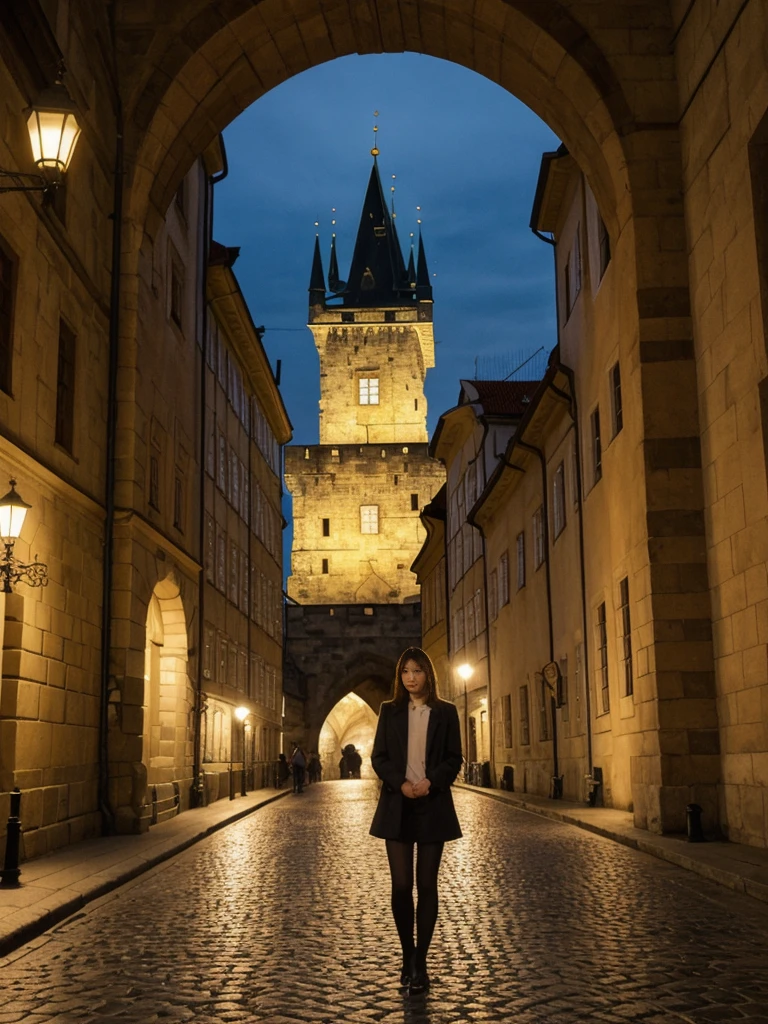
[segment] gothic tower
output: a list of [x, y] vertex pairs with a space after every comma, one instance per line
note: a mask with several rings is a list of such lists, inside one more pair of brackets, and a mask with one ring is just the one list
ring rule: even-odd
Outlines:
[[387, 604], [418, 600], [418, 587], [410, 566], [424, 541], [419, 512], [443, 483], [443, 469], [427, 453], [425, 374], [434, 364], [432, 295], [423, 240], [419, 238], [418, 259], [411, 254], [406, 267], [397, 235], [394, 216], [388, 210], [374, 156], [347, 282], [339, 280], [335, 235], [331, 247], [327, 292], [319, 242], [316, 238], [309, 290], [309, 323], [320, 358], [320, 445], [286, 447], [285, 481], [293, 499], [292, 575], [288, 579], [288, 595], [300, 604]]

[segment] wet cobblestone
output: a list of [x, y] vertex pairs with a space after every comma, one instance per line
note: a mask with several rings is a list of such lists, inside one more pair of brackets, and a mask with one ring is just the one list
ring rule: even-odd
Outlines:
[[0, 1024], [84, 1024], [88, 1022], [253, 1022], [259, 1024], [562, 1024], [587, 1020], [605, 1024], [639, 1021], [649, 1024], [768, 1024], [768, 908], [675, 867], [573, 827], [541, 818], [461, 790], [455, 796], [466, 838], [447, 846], [441, 873], [441, 912], [429, 963], [433, 985], [429, 995], [410, 998], [398, 990], [399, 955], [389, 905], [385, 844], [366, 835], [377, 795], [374, 783], [352, 781], [316, 786], [260, 810], [135, 881], [1, 962]]

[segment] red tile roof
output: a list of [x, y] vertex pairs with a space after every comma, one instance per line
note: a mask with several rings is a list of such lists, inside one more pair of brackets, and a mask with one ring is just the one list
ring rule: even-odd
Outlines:
[[[493, 415], [523, 415], [541, 381], [515, 380], [511, 381], [497, 380], [473, 380], [468, 382], [477, 390], [480, 402], [486, 414]], [[467, 395], [462, 391], [462, 399], [466, 401]]]

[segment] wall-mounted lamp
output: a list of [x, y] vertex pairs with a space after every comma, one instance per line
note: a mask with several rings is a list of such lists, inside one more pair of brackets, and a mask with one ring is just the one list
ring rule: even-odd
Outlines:
[[3, 593], [12, 593], [12, 584], [23, 582], [32, 587], [46, 586], [48, 582], [48, 569], [46, 564], [36, 560], [27, 564], [21, 562], [13, 556], [13, 547], [20, 534], [27, 511], [31, 506], [22, 499], [15, 490], [16, 480], [9, 480], [11, 489], [0, 501], [0, 536], [5, 549], [4, 554], [0, 562], [0, 577]]
[[246, 775], [246, 720], [250, 713], [249, 707], [241, 706], [237, 706], [234, 711], [235, 717], [243, 724], [242, 741], [242, 752], [243, 756], [242, 763], [241, 786], [241, 795], [245, 796], [247, 792]]
[[[77, 108], [60, 80], [54, 85], [42, 91], [31, 106], [27, 122], [34, 162], [42, 173], [38, 174], [4, 170], [0, 168], [0, 193], [19, 191], [39, 191], [46, 193], [59, 185], [70, 163], [81, 129], [76, 118]], [[12, 183], [7, 185], [2, 183], [6, 179]]]

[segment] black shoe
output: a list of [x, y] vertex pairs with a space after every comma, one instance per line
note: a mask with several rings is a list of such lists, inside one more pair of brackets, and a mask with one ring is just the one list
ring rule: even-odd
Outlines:
[[428, 974], [425, 967], [415, 970], [410, 979], [409, 990], [410, 995], [417, 995], [425, 993], [429, 990], [430, 982]]

